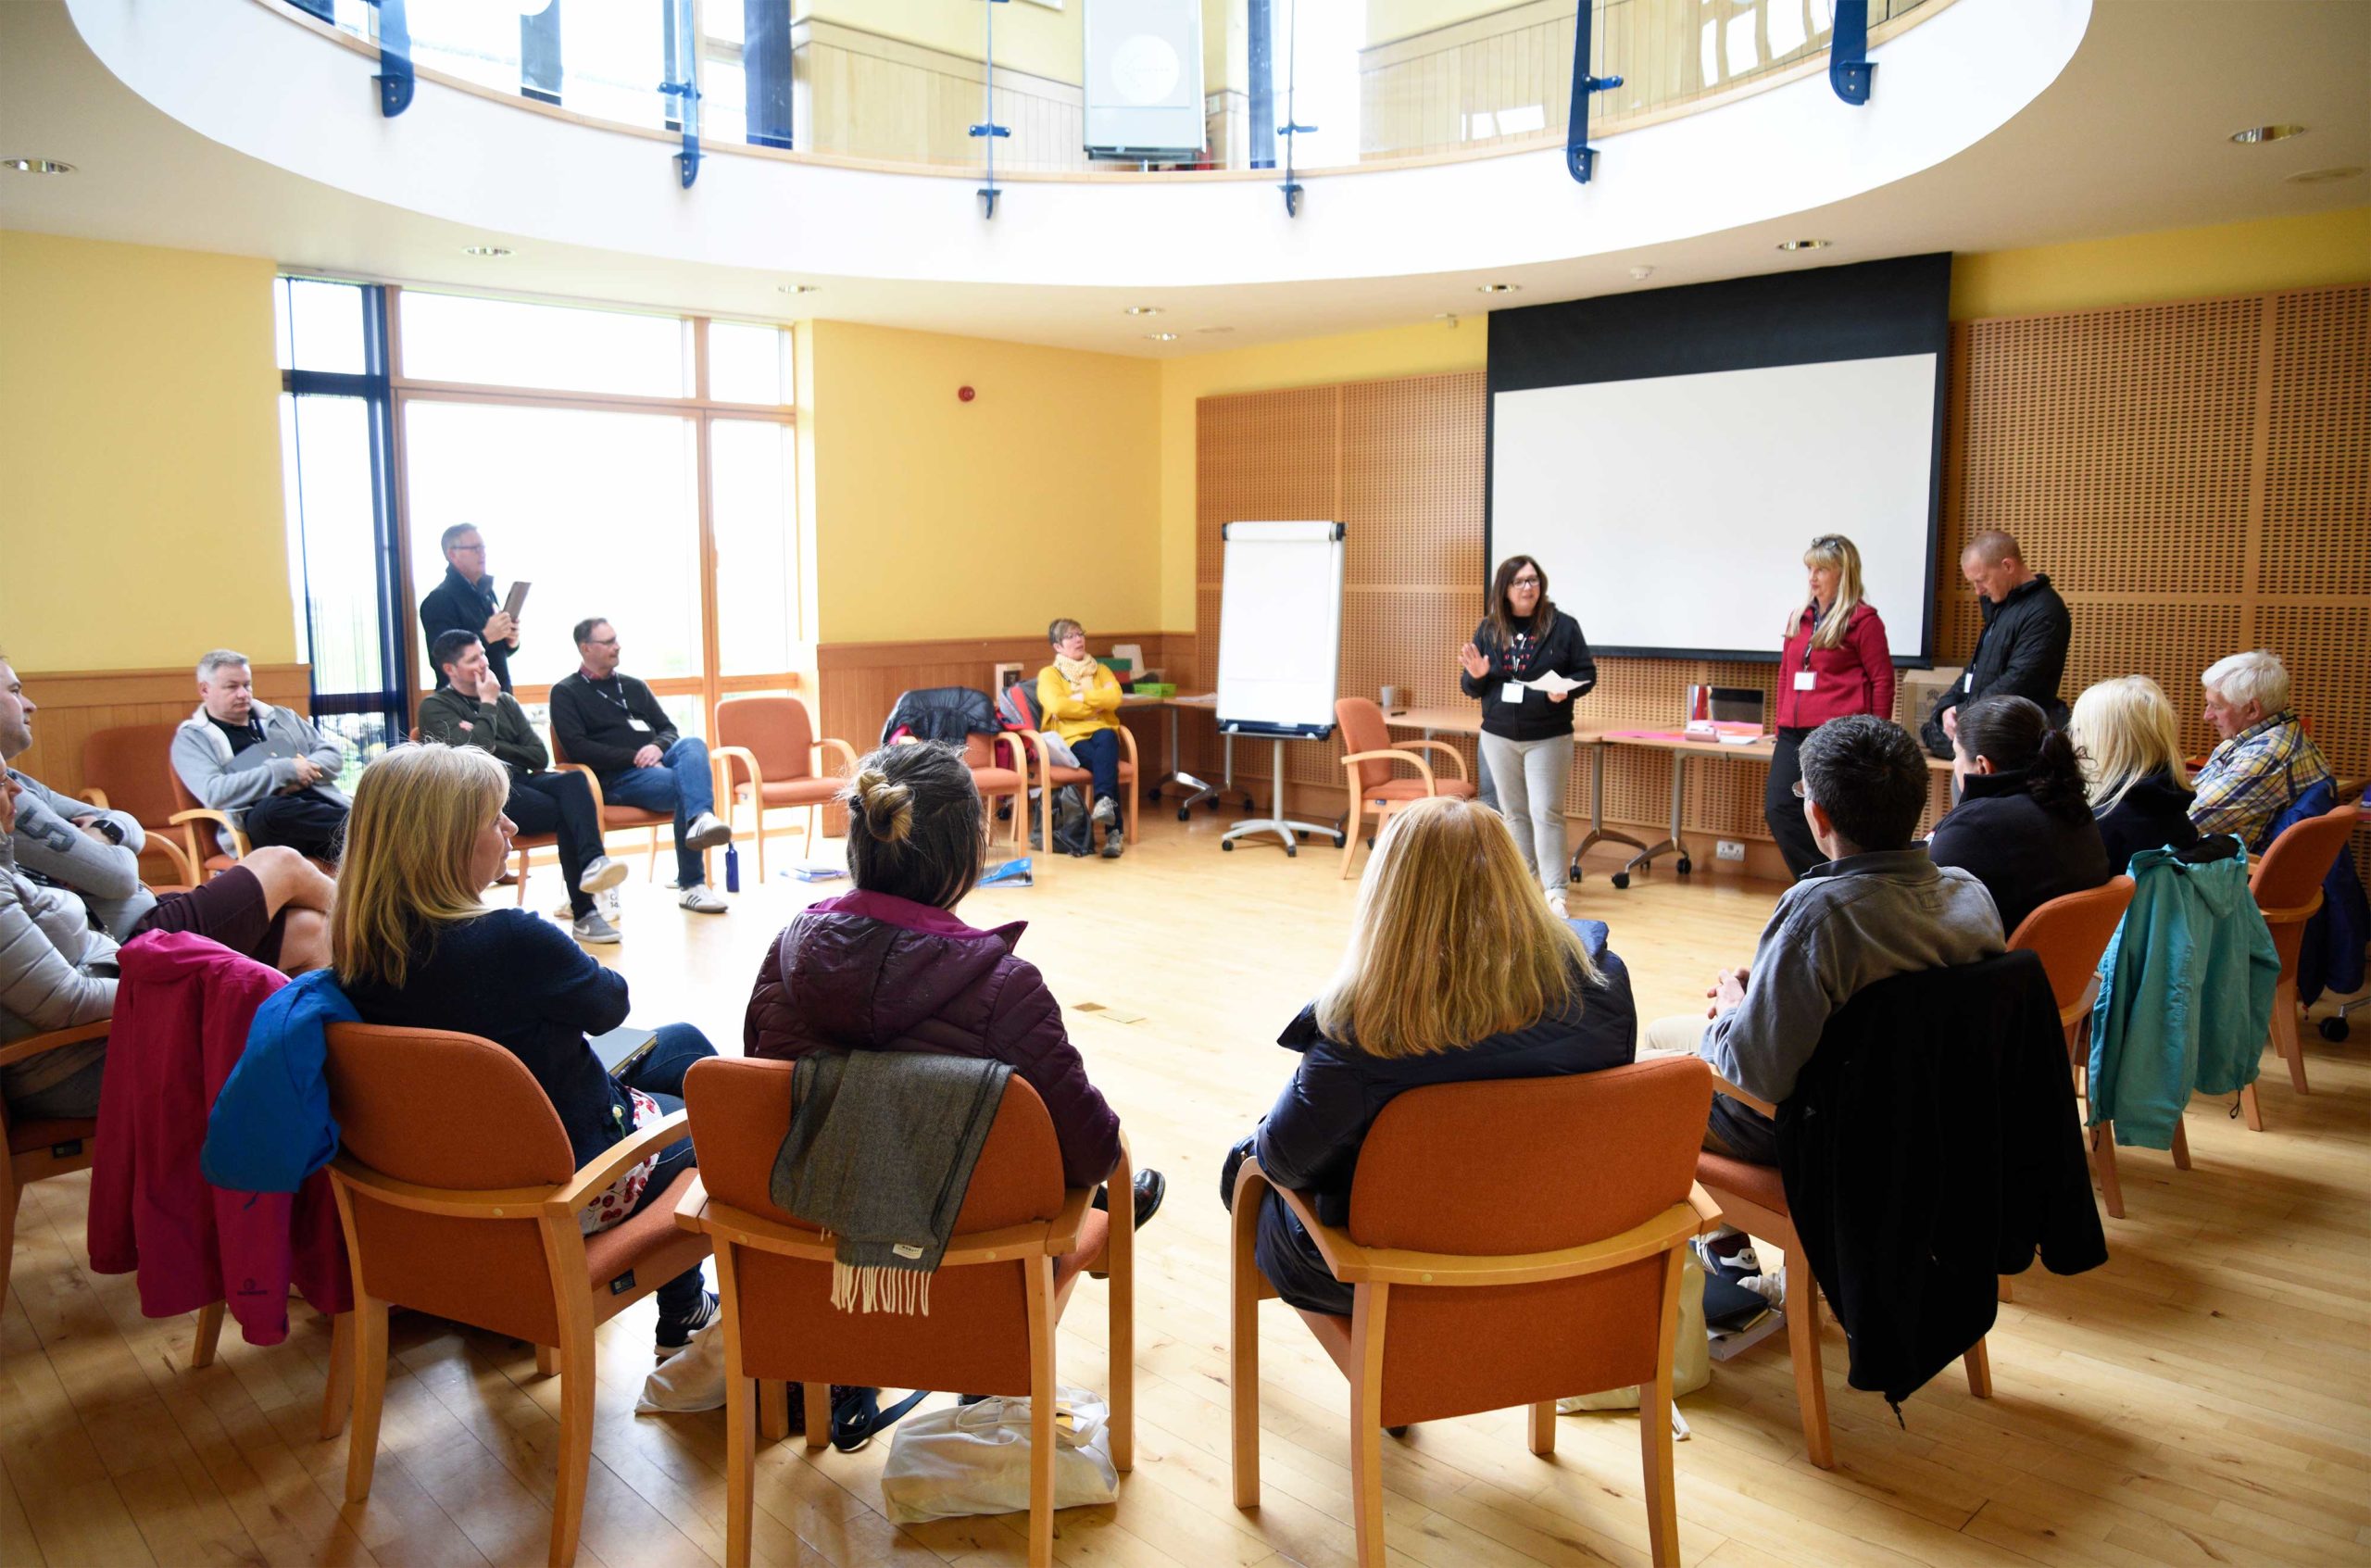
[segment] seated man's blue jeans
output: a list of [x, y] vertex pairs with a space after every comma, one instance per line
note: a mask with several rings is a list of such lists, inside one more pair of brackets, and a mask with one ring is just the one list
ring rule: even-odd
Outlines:
[[[689, 1066], [716, 1054], [712, 1046], [695, 1025], [677, 1023], [659, 1027], [657, 1039], [649, 1051], [618, 1076], [618, 1081], [650, 1095], [665, 1114], [682, 1110], [683, 1079]], [[700, 1310], [706, 1286], [701, 1266], [696, 1265], [659, 1286], [655, 1293], [662, 1322], [671, 1327], [689, 1322]], [[662, 1197], [682, 1172], [696, 1164], [693, 1141], [687, 1136], [665, 1147], [634, 1210], [637, 1213]]]
[[600, 777], [606, 802], [650, 810], [673, 810], [679, 887], [687, 888], [702, 884], [706, 878], [700, 852], [684, 847], [688, 823], [713, 809], [713, 788], [709, 752], [704, 740], [685, 736], [667, 749], [659, 767], [627, 767]]
[[1069, 744], [1080, 766], [1091, 771], [1094, 799], [1116, 798], [1119, 792], [1118, 769], [1121, 752], [1118, 731], [1104, 727]]

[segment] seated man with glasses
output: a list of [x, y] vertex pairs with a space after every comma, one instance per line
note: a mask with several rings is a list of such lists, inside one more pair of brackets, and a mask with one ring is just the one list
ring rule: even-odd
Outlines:
[[730, 906], [706, 886], [702, 851], [729, 842], [732, 831], [713, 814], [713, 783], [708, 748], [700, 738], [681, 736], [646, 683], [617, 672], [621, 652], [615, 630], [607, 619], [592, 618], [578, 622], [572, 632], [582, 659], [580, 670], [553, 685], [548, 705], [557, 746], [568, 761], [590, 767], [600, 779], [605, 802], [673, 813], [681, 907], [697, 912], [722, 912]]
[[[1813, 837], [1826, 859], [1783, 893], [1760, 939], [1751, 968], [1721, 970], [1709, 991], [1706, 1014], [1659, 1019], [1647, 1029], [1647, 1052], [1700, 1054], [1728, 1082], [1775, 1104], [1790, 1097], [1831, 1016], [1861, 989], [1896, 974], [1972, 962], [2004, 951], [2003, 929], [1990, 895], [1966, 870], [1937, 867], [1913, 836], [1927, 797], [1927, 772], [1918, 745], [1907, 732], [1887, 720], [1864, 714], [1837, 718], [1818, 727], [1800, 746], [1801, 780], [1794, 786]], [[1730, 1096], [1714, 1098], [1703, 1147], [1712, 1152], [1763, 1165], [1778, 1163], [1775, 1124]]]
[[[427, 645], [433, 650], [442, 635], [462, 630], [482, 640], [487, 663], [504, 691], [512, 687], [507, 659], [520, 646], [519, 624], [500, 608], [487, 568], [487, 553], [479, 529], [464, 522], [445, 529], [439, 541], [448, 564], [444, 579], [420, 601], [420, 615]], [[440, 690], [447, 684], [448, 675], [439, 664], [435, 680]]]

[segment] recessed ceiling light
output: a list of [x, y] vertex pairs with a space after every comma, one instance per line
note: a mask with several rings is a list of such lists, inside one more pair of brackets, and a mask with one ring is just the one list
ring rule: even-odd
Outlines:
[[1161, 314], [1161, 307], [1149, 306], [1130, 306], [1123, 308], [1123, 314], [1133, 317], [1148, 317]]
[[1198, 334], [1210, 335], [1231, 333], [1236, 330], [1231, 326], [1222, 326], [1206, 327], [1196, 330]]
[[2302, 184], [2316, 184], [2355, 178], [2364, 172], [2362, 166], [2338, 166], [2292, 173], [2285, 178], [2285, 182]]
[[800, 295], [820, 292], [821, 286], [808, 283], [785, 283], [778, 286], [778, 291], [788, 295]]
[[2235, 144], [2245, 145], [2258, 144], [2289, 138], [2303, 133], [2306, 128], [2292, 122], [2252, 127], [2231, 133], [2228, 139]]
[[508, 257], [514, 254], [511, 249], [497, 245], [483, 245], [464, 247], [463, 254], [470, 257], [483, 258], [496, 258]]
[[46, 158], [10, 157], [0, 160], [0, 168], [18, 172], [50, 175], [69, 174], [76, 171], [76, 166]]
[[1145, 334], [1148, 340], [1158, 342], [1169, 342], [1175, 341], [1180, 334], [1173, 332], [1160, 332]]
[[1521, 285], [1503, 282], [1493, 282], [1477, 286], [1477, 292], [1487, 294], [1509, 294], [1521, 291]]
[[1778, 243], [1776, 249], [1789, 253], [1827, 248], [1834, 243], [1826, 239], [1809, 238], [1805, 239], [1793, 239]]

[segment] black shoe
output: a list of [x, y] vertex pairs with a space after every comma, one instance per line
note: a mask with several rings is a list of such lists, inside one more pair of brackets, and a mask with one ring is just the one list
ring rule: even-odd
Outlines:
[[[1159, 1170], [1148, 1169], [1135, 1173], [1132, 1185], [1135, 1197], [1134, 1229], [1141, 1230], [1160, 1206], [1166, 1192], [1166, 1179]], [[1098, 1187], [1092, 1203], [1092, 1208], [1108, 1210], [1108, 1186]]]
[[720, 1310], [719, 1297], [713, 1292], [703, 1292], [702, 1305], [691, 1319], [684, 1323], [671, 1323], [662, 1316], [658, 1326], [655, 1346], [655, 1358], [663, 1361], [684, 1349], [697, 1332], [715, 1321]]

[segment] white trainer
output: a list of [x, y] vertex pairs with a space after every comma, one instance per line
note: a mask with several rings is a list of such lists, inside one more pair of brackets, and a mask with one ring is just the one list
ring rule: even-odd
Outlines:
[[616, 886], [626, 878], [628, 872], [624, 865], [605, 854], [597, 857], [586, 865], [580, 876], [578, 886], [580, 891], [590, 894], [596, 894]]
[[704, 913], [721, 913], [729, 909], [730, 906], [726, 900], [702, 884], [696, 884], [683, 890], [679, 898], [679, 905], [685, 909]]
[[1569, 919], [1568, 913], [1566, 893], [1564, 889], [1559, 888], [1546, 891], [1546, 901], [1552, 913], [1559, 919]]
[[683, 846], [696, 851], [721, 847], [730, 842], [733, 831], [711, 812], [703, 812], [686, 825], [682, 842]]

